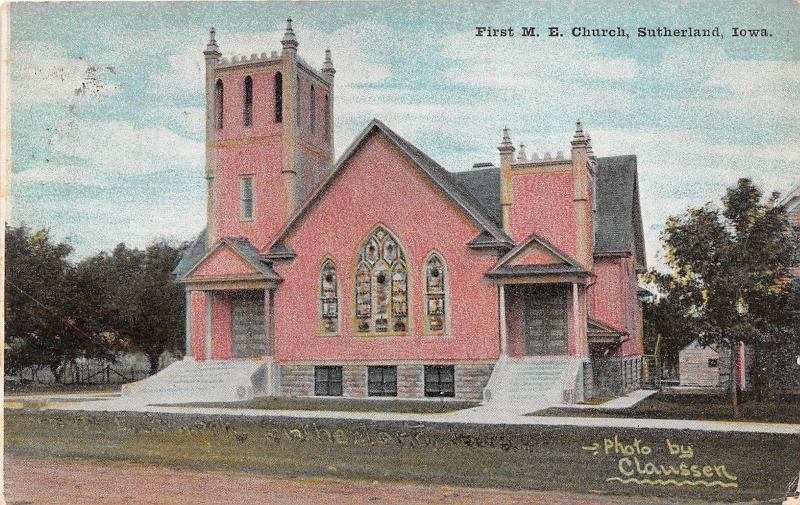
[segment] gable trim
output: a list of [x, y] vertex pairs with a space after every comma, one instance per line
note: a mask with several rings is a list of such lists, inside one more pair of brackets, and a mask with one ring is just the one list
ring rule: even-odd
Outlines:
[[[405, 146], [407, 142], [377, 119], [373, 119], [367, 126], [356, 138], [342, 155], [327, 178], [312, 192], [278, 232], [263, 254], [269, 255], [268, 251], [276, 244], [283, 241], [288, 234], [307, 212], [319, 201], [321, 197], [338, 177], [351, 159], [374, 133], [380, 133], [394, 147], [412, 163], [410, 164], [421, 173], [464, 214], [472, 220], [480, 229], [489, 233], [499, 243], [514, 243], [490, 219], [483, 215], [452, 188], [446, 187], [456, 184], [451, 181], [445, 181], [425, 167], [418, 157]], [[442, 171], [446, 172], [444, 168], [439, 167]]]
[[[283, 280], [266, 265], [254, 265], [252, 259], [243, 254], [230, 238], [224, 237], [211, 247], [209, 249], [200, 260], [195, 263], [190, 270], [186, 272], [178, 282], [187, 283], [197, 281], [192, 276], [196, 270], [218, 251], [225, 246], [254, 270], [251, 274], [245, 274], [254, 278], [279, 281]], [[238, 273], [230, 277], [242, 276], [243, 274]]]
[[515, 258], [520, 254], [530, 245], [534, 243], [538, 244], [551, 254], [559, 259], [569, 267], [584, 272], [588, 273], [588, 270], [576, 260], [564, 252], [559, 249], [548, 241], [534, 232], [505, 255], [498, 262], [488, 273], [497, 273], [511, 262]]

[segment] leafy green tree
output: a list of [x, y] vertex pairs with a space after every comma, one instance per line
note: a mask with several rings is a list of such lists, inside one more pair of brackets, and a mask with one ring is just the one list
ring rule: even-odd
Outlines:
[[[675, 365], [678, 361], [680, 350], [693, 341], [697, 332], [691, 318], [686, 317], [687, 309], [679, 304], [679, 300], [665, 296], [658, 296], [653, 300], [642, 303], [645, 353], [654, 355], [657, 367]], [[670, 277], [651, 270], [644, 277], [653, 287], [657, 293], [664, 293], [669, 291]]]
[[13, 227], [6, 224], [5, 235], [6, 244], [5, 325], [7, 347], [5, 353], [6, 371], [14, 373], [28, 367], [46, 366], [57, 380], [62, 382], [65, 366], [79, 357], [94, 358], [111, 358], [103, 334], [105, 327], [96, 309], [97, 295], [96, 289], [75, 273], [67, 258], [73, 249], [68, 244], [52, 242], [47, 230], [30, 231], [26, 226]]
[[163, 240], [152, 242], [144, 251], [130, 248], [120, 243], [110, 254], [105, 252], [80, 262], [78, 269], [91, 279], [105, 295], [104, 310], [112, 327], [123, 348], [133, 351], [140, 351], [149, 359], [151, 375], [158, 371], [159, 359], [165, 350], [177, 354], [182, 351], [184, 339], [184, 309], [183, 288], [172, 281], [171, 274], [186, 247], [185, 243], [175, 247]]
[[[710, 203], [698, 208], [690, 208], [684, 215], [669, 217], [661, 237], [669, 273], [659, 278], [660, 287], [673, 305], [697, 332], [702, 343], [726, 347], [732, 351], [741, 343], [750, 344], [755, 353], [754, 384], [756, 391], [761, 391], [761, 347], [771, 345], [777, 333], [792, 328], [791, 304], [793, 295], [788, 278], [788, 268], [792, 262], [795, 244], [785, 211], [775, 204], [777, 194], [764, 200], [762, 192], [748, 179], [743, 178], [723, 196], [721, 208]], [[739, 414], [739, 396], [735, 380], [731, 380], [731, 394], [735, 415]], [[737, 377], [737, 360], [733, 359], [732, 377]]]

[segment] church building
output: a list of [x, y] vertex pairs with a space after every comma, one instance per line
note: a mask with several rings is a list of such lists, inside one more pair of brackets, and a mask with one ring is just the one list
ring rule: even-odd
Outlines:
[[149, 379], [126, 387], [124, 394], [141, 393], [217, 401], [264, 396], [446, 398], [492, 402], [524, 408], [623, 393], [641, 387], [642, 321], [636, 274], [646, 268], [635, 155], [596, 157], [588, 134], [579, 121], [571, 138], [564, 138], [564, 154], [527, 155], [524, 146], [515, 147], [508, 128], [486, 143], [499, 142], [497, 163], [477, 163], [467, 170], [448, 171], [378, 119], [371, 120], [338, 159], [334, 160], [334, 69], [330, 50], [319, 70], [298, 56], [299, 44], [289, 19], [280, 51], [222, 59], [213, 28], [205, 53], [207, 225], [173, 273], [186, 290], [186, 357]]

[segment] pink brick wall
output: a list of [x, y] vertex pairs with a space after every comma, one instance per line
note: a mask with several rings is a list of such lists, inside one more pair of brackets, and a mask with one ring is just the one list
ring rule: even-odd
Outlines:
[[[287, 204], [281, 172], [283, 151], [280, 143], [271, 144], [260, 143], [252, 145], [225, 146], [217, 149], [217, 170], [214, 181], [214, 224], [215, 236], [212, 241], [224, 236], [247, 236], [256, 247], [263, 247], [283, 223]], [[221, 77], [224, 85], [224, 128], [217, 131], [217, 140], [222, 141], [283, 135], [283, 123], [275, 123], [274, 80], [275, 72], [256, 72], [251, 75], [253, 82], [253, 101], [252, 126], [245, 126], [243, 121], [244, 87], [245, 74]], [[244, 221], [240, 220], [240, 199], [239, 178], [244, 175], [254, 175], [254, 221]]]
[[253, 78], [253, 105], [252, 126], [245, 126], [243, 119], [244, 91], [244, 82], [246, 75], [227, 75], [221, 77], [224, 88], [224, 114], [223, 129], [217, 131], [217, 140], [227, 140], [245, 137], [258, 137], [281, 134], [283, 130], [283, 123], [275, 123], [274, 84], [275, 71], [265, 72], [261, 71], [249, 75]]
[[[329, 150], [330, 146], [329, 139], [326, 134], [325, 129], [325, 96], [328, 92], [319, 81], [306, 75], [303, 71], [300, 74], [300, 91], [299, 89], [301, 119], [300, 138], [304, 141], [319, 149], [325, 150]], [[313, 132], [311, 126], [311, 108], [310, 89], [313, 84], [315, 92], [315, 118]]]
[[575, 212], [573, 200], [573, 187], [572, 172], [555, 172], [526, 175], [516, 175], [512, 177], [513, 202], [510, 212], [510, 234], [515, 241], [524, 240], [530, 233], [535, 232], [569, 255], [574, 257], [576, 252], [575, 235]]
[[[215, 292], [212, 301], [212, 315], [211, 322], [212, 326], [211, 359], [227, 359], [231, 357], [232, 335], [232, 317], [230, 297], [223, 292]], [[195, 291], [192, 295], [192, 337], [191, 341], [192, 355], [198, 360], [203, 360], [207, 358], [205, 351], [206, 319], [206, 296], [205, 292]]]
[[641, 312], [638, 301], [637, 284], [635, 268], [635, 258], [631, 257], [624, 258], [601, 258], [596, 260], [594, 270], [595, 282], [589, 289], [589, 317], [595, 318], [621, 329], [627, 330], [630, 334], [627, 341], [623, 344], [622, 351], [624, 356], [628, 356], [641, 354]]
[[230, 297], [222, 293], [215, 293], [212, 305], [212, 359], [229, 359], [231, 355], [232, 345], [232, 320], [231, 301]]
[[[288, 237], [287, 243], [298, 255], [290, 264], [276, 264], [276, 270], [285, 280], [275, 297], [276, 356], [280, 361], [361, 359], [392, 360], [413, 359], [418, 360], [495, 359], [499, 351], [497, 288], [484, 278], [484, 274], [495, 262], [497, 258], [472, 252], [466, 245], [479, 231], [382, 137], [376, 135], [351, 159], [348, 166]], [[354, 274], [357, 254], [365, 239], [379, 222], [396, 235], [405, 251], [409, 267], [410, 337], [353, 337], [352, 318], [354, 311]], [[424, 336], [423, 303], [423, 261], [434, 248], [446, 259], [449, 280], [450, 336]], [[319, 270], [325, 256], [335, 260], [338, 275], [341, 337], [319, 337], [318, 284]]]

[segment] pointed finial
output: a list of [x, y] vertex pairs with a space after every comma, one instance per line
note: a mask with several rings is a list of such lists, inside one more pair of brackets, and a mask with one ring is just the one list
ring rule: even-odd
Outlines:
[[283, 47], [284, 52], [288, 51], [292, 51], [296, 52], [299, 44], [296, 37], [292, 27], [292, 20], [290, 17], [287, 21], [286, 30], [284, 34], [283, 38], [281, 42]]
[[589, 156], [590, 160], [595, 158], [595, 153], [594, 153], [592, 145], [591, 138], [588, 132], [586, 132], [587, 146], [587, 152]]
[[573, 146], [587, 146], [587, 139], [584, 133], [582, 124], [579, 119], [576, 123], [576, 130], [572, 142], [571, 142]]
[[525, 149], [525, 145], [522, 143], [520, 143], [519, 148], [519, 152], [517, 156], [517, 161], [523, 162], [528, 161], [527, 159], [527, 155]]
[[502, 131], [503, 133], [501, 144], [497, 149], [502, 153], [513, 153], [515, 149], [512, 143], [510, 136], [510, 132], [508, 127], [504, 127]]
[[325, 53], [325, 59], [322, 68], [322, 73], [327, 76], [329, 80], [332, 79], [336, 71], [334, 70], [331, 54], [331, 50], [326, 48]]
[[209, 40], [206, 47], [204, 53], [207, 59], [218, 59], [221, 55], [219, 48], [215, 39], [216, 32], [214, 27], [211, 27], [209, 31]]

